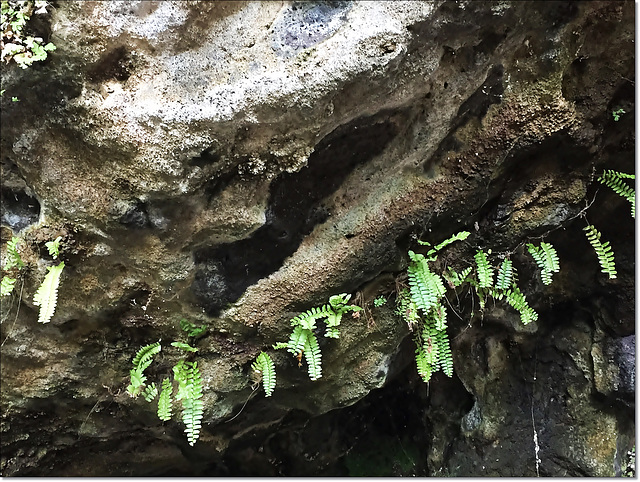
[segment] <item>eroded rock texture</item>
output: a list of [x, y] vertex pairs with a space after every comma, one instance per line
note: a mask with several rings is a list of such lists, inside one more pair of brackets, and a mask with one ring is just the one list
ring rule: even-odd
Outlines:
[[[14, 294], [2, 302], [2, 475], [306, 475], [611, 476], [620, 473], [626, 451], [635, 443], [634, 226], [627, 202], [595, 181], [604, 168], [634, 173], [634, 4], [630, 2], [400, 2], [238, 2], [57, 2], [49, 22], [40, 21], [38, 33], [58, 45], [47, 61], [23, 70], [12, 64], [2, 70], [2, 244], [17, 234], [26, 268]], [[417, 238], [438, 242], [465, 228], [473, 234], [441, 256], [438, 267], [471, 265], [476, 248], [511, 254], [530, 304], [541, 314], [538, 321], [523, 328], [516, 313], [500, 303], [473, 314], [469, 298], [453, 299], [448, 321], [456, 372], [452, 380], [437, 374], [427, 388], [414, 371], [412, 335], [394, 313], [393, 298]], [[143, 344], [180, 339], [180, 318], [209, 326], [196, 354], [205, 382], [203, 431], [195, 447], [188, 446], [180, 421], [159, 422], [151, 405], [125, 394], [131, 358]], [[340, 339], [322, 343], [324, 377], [313, 383], [288, 353], [275, 352], [279, 383], [272, 398], [253, 391], [250, 365], [257, 353], [288, 337], [291, 317], [342, 292], [352, 293], [366, 311], [344, 320]], [[62, 235], [64, 269], [56, 314], [48, 325], [38, 324], [33, 295], [51, 261], [43, 244]], [[541, 237], [556, 245], [562, 267], [551, 286], [543, 286], [522, 244]], [[613, 281], [604, 276], [583, 233], [585, 216], [613, 245], [619, 276]], [[170, 370], [180, 353], [164, 350], [157, 371]], [[371, 303], [381, 293], [392, 300], [379, 309]], [[615, 122], [611, 111], [622, 108], [625, 113]]]

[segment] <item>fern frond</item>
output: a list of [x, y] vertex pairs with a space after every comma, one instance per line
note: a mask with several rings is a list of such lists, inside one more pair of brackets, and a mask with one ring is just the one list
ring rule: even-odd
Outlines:
[[193, 446], [199, 437], [199, 435], [201, 428], [201, 422], [203, 415], [203, 404], [202, 400], [189, 398], [182, 401], [182, 418], [186, 428], [185, 429], [189, 445]]
[[553, 272], [558, 272], [560, 268], [559, 265], [559, 261], [556, 250], [550, 243], [542, 242], [539, 247], [537, 247], [530, 243], [526, 244], [528, 251], [534, 259], [536, 263], [541, 270], [541, 277], [544, 285], [550, 285], [552, 281], [551, 277]]
[[268, 397], [272, 394], [276, 385], [276, 375], [274, 362], [269, 355], [262, 351], [252, 365], [252, 369], [262, 375], [262, 379], [265, 396]]
[[305, 329], [300, 326], [296, 326], [290, 336], [290, 338], [287, 344], [287, 351], [296, 356], [301, 353], [304, 349], [308, 337], [314, 333], [309, 330]]
[[328, 305], [325, 305], [320, 307], [314, 307], [301, 314], [297, 316], [291, 320], [291, 326], [299, 326], [303, 328], [308, 330], [312, 330], [316, 328], [316, 320], [327, 317], [332, 313]]
[[313, 381], [322, 377], [321, 356], [321, 352], [315, 335], [312, 333], [307, 338], [304, 348], [304, 354], [308, 367], [309, 378]]
[[207, 326], [197, 326], [185, 319], [181, 319], [179, 323], [180, 327], [187, 335], [187, 336], [196, 338], [204, 334], [207, 330]]
[[486, 254], [480, 249], [474, 256], [475, 262], [476, 260], [478, 279], [480, 288], [490, 288], [493, 284], [493, 270], [489, 264]]
[[436, 343], [438, 355], [438, 366], [447, 376], [451, 378], [453, 374], [453, 359], [448, 335], [445, 330], [437, 332], [434, 338]]
[[141, 370], [135, 368], [130, 370], [130, 383], [127, 388], [127, 392], [134, 398], [138, 396], [144, 387], [146, 381], [146, 377]]
[[158, 389], [155, 383], [155, 382], [148, 385], [147, 385], [142, 393], [144, 398], [147, 402], [149, 402], [153, 401], [158, 394]]
[[433, 366], [430, 362], [430, 359], [428, 358], [422, 345], [418, 344], [416, 350], [415, 357], [417, 369], [420, 376], [425, 383], [429, 382], [433, 371]]
[[170, 345], [188, 352], [197, 352], [198, 348], [193, 347], [186, 343], [180, 342], [172, 342]]
[[15, 285], [16, 280], [15, 278], [11, 278], [7, 276], [3, 276], [0, 283], [0, 296], [6, 296], [10, 294], [13, 290]]
[[43, 323], [49, 323], [54, 314], [57, 302], [57, 293], [61, 274], [65, 265], [62, 261], [58, 266], [53, 266], [48, 268], [48, 272], [33, 298], [34, 305], [40, 306], [38, 322]]
[[447, 326], [446, 323], [447, 312], [445, 307], [439, 303], [431, 309], [428, 317], [430, 323], [433, 323], [434, 329], [438, 331], [445, 330]]
[[414, 302], [412, 301], [409, 290], [403, 289], [398, 295], [396, 302], [396, 312], [407, 324], [412, 331], [413, 327], [419, 319], [418, 311]]
[[329, 312], [325, 321], [327, 329], [325, 333], [325, 337], [334, 338], [339, 338], [339, 332], [337, 328], [340, 324], [343, 314], [344, 314], [350, 311], [355, 312], [360, 311], [362, 308], [356, 305], [348, 305], [346, 304], [352, 296], [345, 293], [329, 297], [329, 306], [327, 307]]
[[525, 325], [538, 319], [538, 315], [528, 304], [524, 295], [517, 286], [515, 286], [505, 293], [505, 298], [508, 304], [520, 313], [521, 318], [521, 322]]
[[[141, 347], [136, 354], [132, 362], [134, 369], [137, 369], [141, 371], [148, 367], [154, 356], [161, 351], [160, 341]], [[141, 369], [142, 365], [145, 367]]]
[[172, 411], [172, 396], [173, 388], [171, 382], [169, 378], [165, 378], [162, 382], [160, 396], [158, 401], [158, 405], [157, 414], [160, 420], [167, 421], [171, 419]]
[[583, 228], [590, 243], [597, 255], [603, 273], [608, 274], [610, 279], [616, 278], [616, 272], [614, 254], [608, 241], [603, 243], [600, 241], [601, 234], [593, 225], [589, 225]]
[[628, 185], [621, 179], [635, 179], [635, 175], [623, 173], [612, 170], [605, 170], [602, 175], [598, 177], [598, 181], [610, 188], [619, 195], [631, 203], [631, 214], [634, 219], [635, 217], [635, 189]]
[[513, 279], [513, 268], [512, 261], [508, 259], [504, 259], [499, 268], [496, 280], [495, 286], [495, 290], [503, 291], [509, 289], [512, 283]]
[[274, 344], [273, 343], [272, 348], [275, 350], [283, 349], [287, 349], [289, 347], [289, 343], [287, 342], [278, 342]]
[[47, 247], [49, 254], [50, 255], [55, 259], [59, 256], [59, 249], [62, 238], [63, 237], [59, 236], [53, 241], [50, 241], [45, 243], [46, 248]]
[[411, 298], [415, 305], [426, 314], [438, 301], [444, 294], [446, 290], [439, 275], [431, 272], [427, 262], [422, 255], [416, 254], [409, 250], [409, 255], [412, 261], [406, 270], [408, 274]]
[[15, 266], [18, 266], [19, 269], [25, 266], [18, 251], [18, 244], [20, 240], [18, 237], [12, 237], [12, 239], [7, 242], [7, 262], [4, 269], [10, 269]]
[[198, 438], [201, 426], [201, 421], [203, 414], [203, 402], [199, 400], [202, 396], [202, 383], [201, 376], [197, 367], [197, 362], [187, 362], [181, 360], [174, 367], [174, 377], [178, 383], [178, 393], [175, 400], [181, 400], [182, 406], [182, 417], [186, 427], [185, 431], [190, 445], [194, 445]]
[[458, 287], [467, 280], [467, 278], [473, 268], [468, 267], [459, 273], [449, 267], [447, 271], [443, 275], [444, 279], [449, 283], [450, 287], [454, 288]]
[[[466, 239], [471, 233], [466, 231], [462, 231], [453, 235], [449, 238], [443, 241], [428, 251], [426, 255], [427, 257], [431, 257], [431, 256], [450, 244], [456, 241], [461, 241]], [[431, 246], [430, 243], [418, 240], [418, 244], [422, 245]]]

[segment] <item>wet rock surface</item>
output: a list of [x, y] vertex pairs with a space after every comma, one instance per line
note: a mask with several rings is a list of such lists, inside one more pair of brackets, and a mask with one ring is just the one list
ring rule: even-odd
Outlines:
[[[19, 236], [24, 268], [14, 294], [1, 300], [1, 471], [3, 476], [315, 475], [334, 476], [619, 476], [626, 452], [635, 442], [635, 230], [628, 203], [595, 180], [604, 169], [634, 172], [634, 10], [630, 2], [113, 2], [62, 2], [36, 27], [58, 47], [47, 61], [23, 70], [12, 64], [2, 69], [2, 255], [11, 236]], [[426, 386], [416, 374], [412, 333], [394, 311], [394, 301], [416, 239], [438, 242], [465, 228], [472, 236], [443, 253], [436, 269], [464, 265], [479, 248], [510, 256], [519, 269], [520, 285], [540, 319], [524, 327], [517, 314], [499, 303], [478, 313], [464, 293], [450, 298], [449, 328], [456, 374], [450, 379], [440, 373]], [[183, 318], [208, 327], [195, 356], [203, 376], [205, 409], [200, 440], [189, 447], [180, 421], [159, 422], [151, 405], [126, 393], [132, 357], [143, 344], [184, 339], [178, 323]], [[295, 358], [270, 346], [289, 337], [291, 318], [345, 291], [365, 310], [344, 316], [339, 340], [321, 337], [323, 377], [313, 383]], [[47, 325], [38, 324], [33, 296], [51, 261], [44, 243], [62, 237], [60, 260], [65, 262], [55, 316]], [[543, 285], [523, 243], [543, 238], [558, 250], [561, 269], [550, 286]], [[268, 399], [255, 385], [250, 364], [261, 350], [272, 352], [279, 376], [276, 391]], [[618, 276], [608, 280], [583, 232], [588, 219], [614, 249]], [[162, 352], [153, 375], [168, 373], [181, 354], [170, 348]], [[390, 300], [382, 307], [372, 305], [380, 294]]]

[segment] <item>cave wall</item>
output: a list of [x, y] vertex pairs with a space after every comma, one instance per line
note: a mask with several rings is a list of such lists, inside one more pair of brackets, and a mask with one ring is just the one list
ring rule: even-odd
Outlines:
[[[465, 1], [409, 2], [69, 2], [57, 2], [40, 29], [58, 47], [47, 60], [24, 70], [9, 64], [2, 69], [2, 255], [11, 236], [20, 236], [24, 269], [18, 290], [1, 301], [2, 475], [100, 476], [199, 475], [302, 475], [617, 476], [634, 441], [635, 379], [635, 227], [626, 202], [595, 181], [604, 168], [634, 173], [634, 4], [630, 2], [487, 2]], [[497, 303], [478, 314], [463, 300], [448, 317], [456, 370], [452, 380], [438, 373], [427, 387], [415, 373], [411, 332], [394, 313], [393, 298], [417, 238], [436, 243], [465, 228], [472, 236], [445, 252], [438, 267], [463, 263], [479, 248], [510, 254], [520, 268], [521, 287], [540, 318], [523, 328], [516, 313]], [[160, 423], [150, 405], [125, 393], [131, 359], [142, 344], [179, 339], [181, 318], [209, 327], [198, 343], [197, 359], [203, 375], [205, 412], [200, 440], [190, 448], [178, 420]], [[275, 352], [279, 382], [272, 398], [254, 389], [250, 366], [257, 353], [288, 337], [291, 317], [346, 291], [365, 309], [360, 317], [345, 316], [339, 340], [323, 343], [323, 377], [313, 383], [288, 353]], [[55, 316], [47, 325], [38, 324], [33, 296], [50, 262], [44, 243], [61, 235], [64, 269]], [[542, 239], [554, 243], [562, 267], [551, 286], [542, 285], [522, 243]], [[604, 276], [582, 231], [588, 219], [613, 246], [619, 274], [614, 281]], [[180, 354], [164, 351], [160, 367], [169, 368]], [[372, 306], [378, 294], [392, 299], [385, 307]], [[610, 113], [620, 107], [626, 111], [617, 122]]]

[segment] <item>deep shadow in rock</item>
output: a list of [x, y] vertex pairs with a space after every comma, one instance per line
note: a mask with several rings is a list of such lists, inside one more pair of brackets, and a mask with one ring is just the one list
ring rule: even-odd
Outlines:
[[394, 111], [384, 111], [371, 117], [360, 117], [345, 125], [339, 127], [322, 139], [309, 159], [308, 166], [296, 173], [283, 173], [271, 184], [269, 205], [266, 214], [266, 223], [249, 238], [232, 243], [200, 248], [194, 254], [197, 269], [192, 289], [210, 316], [215, 316], [229, 303], [237, 300], [249, 286], [279, 269], [287, 257], [294, 253], [304, 237], [310, 233], [316, 225], [325, 221], [331, 214], [322, 203], [323, 199], [335, 192], [355, 167], [366, 162], [381, 152], [400, 130], [402, 116]]

